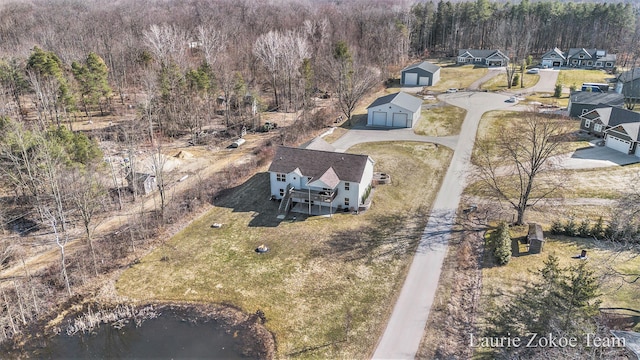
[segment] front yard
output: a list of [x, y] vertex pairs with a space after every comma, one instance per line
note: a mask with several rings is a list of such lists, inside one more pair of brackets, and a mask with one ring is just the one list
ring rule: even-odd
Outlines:
[[[482, 90], [495, 91], [510, 90], [515, 91], [522, 90], [520, 89], [533, 87], [539, 80], [539, 75], [535, 74], [524, 74], [524, 78], [523, 85], [525, 86], [520, 87], [520, 81], [515, 85], [508, 89], [507, 82], [507, 77], [506, 73], [500, 73], [500, 74], [492, 78], [486, 82], [481, 85]], [[519, 72], [517, 76], [522, 76]]]
[[472, 65], [457, 66], [459, 65], [450, 65], [441, 67], [440, 74], [440, 80], [435, 86], [425, 88], [436, 92], [443, 92], [450, 88], [464, 89], [470, 86], [474, 82], [487, 74], [489, 68], [483, 67], [475, 67]]
[[[281, 222], [276, 220], [277, 202], [270, 202], [267, 173], [258, 173], [243, 184], [217, 200], [214, 208], [124, 273], [116, 284], [119, 294], [142, 301], [185, 301], [230, 304], [250, 313], [262, 310], [267, 318], [266, 326], [276, 335], [279, 357], [330, 358], [364, 358], [370, 355], [390, 313], [395, 294], [401, 284], [427, 218], [428, 212], [452, 155], [451, 150], [422, 143], [378, 143], [356, 146], [351, 152], [369, 154], [376, 162], [376, 170], [390, 174], [393, 184], [378, 186], [374, 191], [372, 209], [360, 215], [336, 214], [332, 218], [297, 215]], [[253, 250], [263, 242], [271, 249], [268, 253], [259, 255]], [[223, 223], [220, 229], [211, 228], [212, 223]]]
[[414, 128], [414, 132], [419, 135], [432, 136], [447, 136], [459, 134], [463, 122], [466, 115], [466, 110], [452, 105], [444, 105], [431, 108], [428, 110], [423, 110], [419, 122]]
[[602, 70], [594, 70], [572, 69], [567, 69], [565, 70], [560, 70], [560, 72], [556, 83], [563, 85], [563, 87], [568, 89], [572, 86], [575, 86], [577, 90], [580, 90], [583, 83], [607, 83], [606, 79], [614, 76], [609, 74]]

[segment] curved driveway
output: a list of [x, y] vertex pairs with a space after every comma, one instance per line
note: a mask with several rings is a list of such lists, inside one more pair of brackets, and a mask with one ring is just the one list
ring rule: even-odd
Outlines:
[[478, 124], [483, 113], [490, 110], [506, 108], [514, 105], [505, 101], [509, 96], [490, 93], [476, 93], [463, 92], [441, 95], [439, 99], [468, 110], [455, 146], [453, 157], [435, 201], [429, 218], [408, 273], [386, 328], [373, 355], [373, 359], [414, 359], [420, 344], [437, 288], [443, 261], [446, 254], [448, 243], [455, 220], [455, 216], [465, 184], [465, 179], [470, 167], [470, 156], [474, 145]]

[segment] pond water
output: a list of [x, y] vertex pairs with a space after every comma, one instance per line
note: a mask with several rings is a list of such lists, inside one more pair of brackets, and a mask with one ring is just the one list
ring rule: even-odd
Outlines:
[[144, 321], [139, 328], [131, 321], [120, 329], [115, 328], [110, 325], [103, 324], [91, 334], [77, 334], [73, 336], [61, 335], [53, 338], [44, 349], [38, 351], [35, 357], [47, 359], [144, 359], [148, 358], [161, 359], [199, 358], [214, 359], [247, 359], [242, 354], [243, 345], [238, 337], [234, 337], [234, 333], [229, 333], [218, 323], [212, 320], [189, 321], [186, 313], [174, 310], [164, 309], [159, 317]]

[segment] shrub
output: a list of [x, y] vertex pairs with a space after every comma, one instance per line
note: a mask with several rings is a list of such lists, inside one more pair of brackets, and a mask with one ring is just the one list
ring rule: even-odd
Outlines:
[[575, 237], [578, 233], [578, 227], [573, 217], [570, 217], [567, 223], [565, 224], [564, 229], [564, 234], [568, 236]]
[[516, 73], [513, 77], [511, 86], [517, 86], [519, 83], [520, 78], [519, 74]]
[[604, 230], [603, 221], [602, 217], [599, 217], [598, 219], [591, 229], [590, 234], [592, 236], [598, 239], [601, 239], [604, 235]]
[[562, 85], [557, 83], [554, 89], [554, 94], [553, 96], [557, 98], [560, 98], [562, 94]]
[[590, 237], [590, 223], [588, 219], [584, 219], [580, 224], [578, 228], [578, 235], [585, 238]]
[[555, 235], [560, 235], [564, 234], [564, 227], [561, 221], [559, 220], [554, 220], [551, 227], [551, 233]]
[[495, 247], [494, 250], [494, 254], [495, 260], [498, 265], [506, 265], [510, 261], [511, 255], [511, 239], [508, 226], [506, 222], [502, 222], [494, 234], [494, 238], [493, 243]]

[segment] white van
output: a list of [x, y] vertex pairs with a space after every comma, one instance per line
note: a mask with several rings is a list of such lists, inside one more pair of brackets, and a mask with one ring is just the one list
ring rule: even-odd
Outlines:
[[229, 146], [232, 148], [237, 148], [246, 142], [246, 140], [242, 138], [240, 138], [236, 140]]

